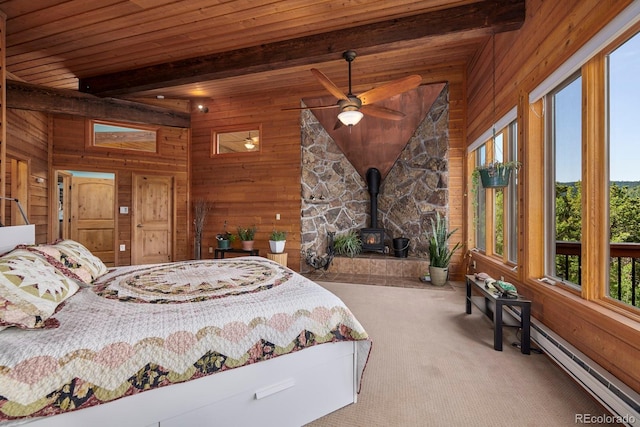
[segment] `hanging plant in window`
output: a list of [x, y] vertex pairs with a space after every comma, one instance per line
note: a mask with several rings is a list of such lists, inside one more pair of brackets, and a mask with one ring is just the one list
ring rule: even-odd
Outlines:
[[[514, 161], [503, 162], [493, 161], [484, 165], [476, 167], [472, 174], [472, 190], [475, 199], [479, 181], [481, 181], [484, 188], [503, 188], [508, 186], [512, 170], [520, 168], [520, 162]], [[496, 110], [496, 100], [495, 61], [495, 32], [492, 35], [492, 70], [493, 114], [493, 133], [492, 140], [495, 148], [496, 138], [496, 126], [495, 122]]]
[[484, 188], [503, 188], [509, 185], [512, 170], [517, 170], [520, 166], [520, 162], [514, 161], [507, 162], [494, 162], [476, 168], [473, 173], [476, 176], [471, 178], [474, 183], [474, 186], [477, 186], [479, 180]]

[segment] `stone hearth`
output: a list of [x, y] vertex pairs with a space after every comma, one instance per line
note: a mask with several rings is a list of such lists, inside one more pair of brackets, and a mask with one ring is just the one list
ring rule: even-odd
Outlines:
[[413, 278], [417, 279], [428, 271], [428, 267], [429, 263], [427, 259], [414, 257], [401, 258], [379, 254], [362, 254], [353, 258], [345, 257], [335, 257], [326, 273], [380, 276], [408, 278]]

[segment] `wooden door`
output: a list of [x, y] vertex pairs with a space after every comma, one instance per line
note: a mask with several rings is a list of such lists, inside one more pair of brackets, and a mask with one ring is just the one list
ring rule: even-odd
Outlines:
[[143, 175], [134, 175], [133, 200], [134, 206], [132, 219], [133, 223], [133, 231], [131, 252], [132, 256], [132, 264], [142, 264], [168, 262], [172, 260], [173, 238], [173, 177], [167, 176]]
[[107, 265], [113, 267], [115, 260], [115, 190], [114, 179], [72, 176], [70, 202], [71, 207], [70, 230], [70, 238], [82, 244]]

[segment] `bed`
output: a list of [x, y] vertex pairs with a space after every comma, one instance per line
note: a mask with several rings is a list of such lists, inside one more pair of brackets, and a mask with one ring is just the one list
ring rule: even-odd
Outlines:
[[[107, 268], [79, 243], [68, 240], [49, 245], [20, 245], [0, 258], [0, 279], [15, 281], [30, 291], [20, 311], [11, 305], [14, 294], [4, 299], [5, 312], [22, 312], [0, 315], [0, 372], [0, 427], [19, 425], [38, 426], [241, 426], [255, 423], [300, 426], [356, 401], [371, 342], [362, 326], [339, 298], [305, 277], [261, 256]], [[0, 245], [7, 245], [0, 228]], [[42, 295], [55, 300], [42, 301]]]

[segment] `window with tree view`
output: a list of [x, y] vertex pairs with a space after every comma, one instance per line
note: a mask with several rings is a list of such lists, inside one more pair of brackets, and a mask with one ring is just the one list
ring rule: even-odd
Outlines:
[[609, 143], [609, 217], [610, 239], [609, 296], [625, 303], [640, 307], [640, 292], [638, 284], [640, 276], [640, 169], [637, 164], [640, 157], [640, 147], [637, 128], [638, 115], [635, 103], [640, 97], [640, 87], [636, 81], [640, 72], [640, 35], [636, 34], [609, 54], [607, 59]]
[[549, 190], [553, 196], [549, 200], [553, 203], [548, 210], [548, 222], [553, 226], [548, 228], [547, 245], [549, 257], [548, 274], [574, 286], [580, 286], [581, 256], [581, 230], [582, 226], [581, 203], [581, 165], [582, 127], [581, 110], [582, 78], [578, 75], [571, 78], [557, 89], [547, 96], [547, 110], [550, 135], [547, 153], [549, 166], [548, 171]]
[[494, 134], [474, 151], [476, 169], [472, 183], [475, 193], [473, 197], [475, 216], [475, 244], [476, 248], [488, 254], [501, 258], [503, 262], [517, 263], [517, 180], [517, 169], [511, 170], [510, 177], [507, 187], [484, 188], [477, 169], [488, 165], [505, 164], [512, 164], [517, 161], [517, 152], [516, 121], [514, 120]]

